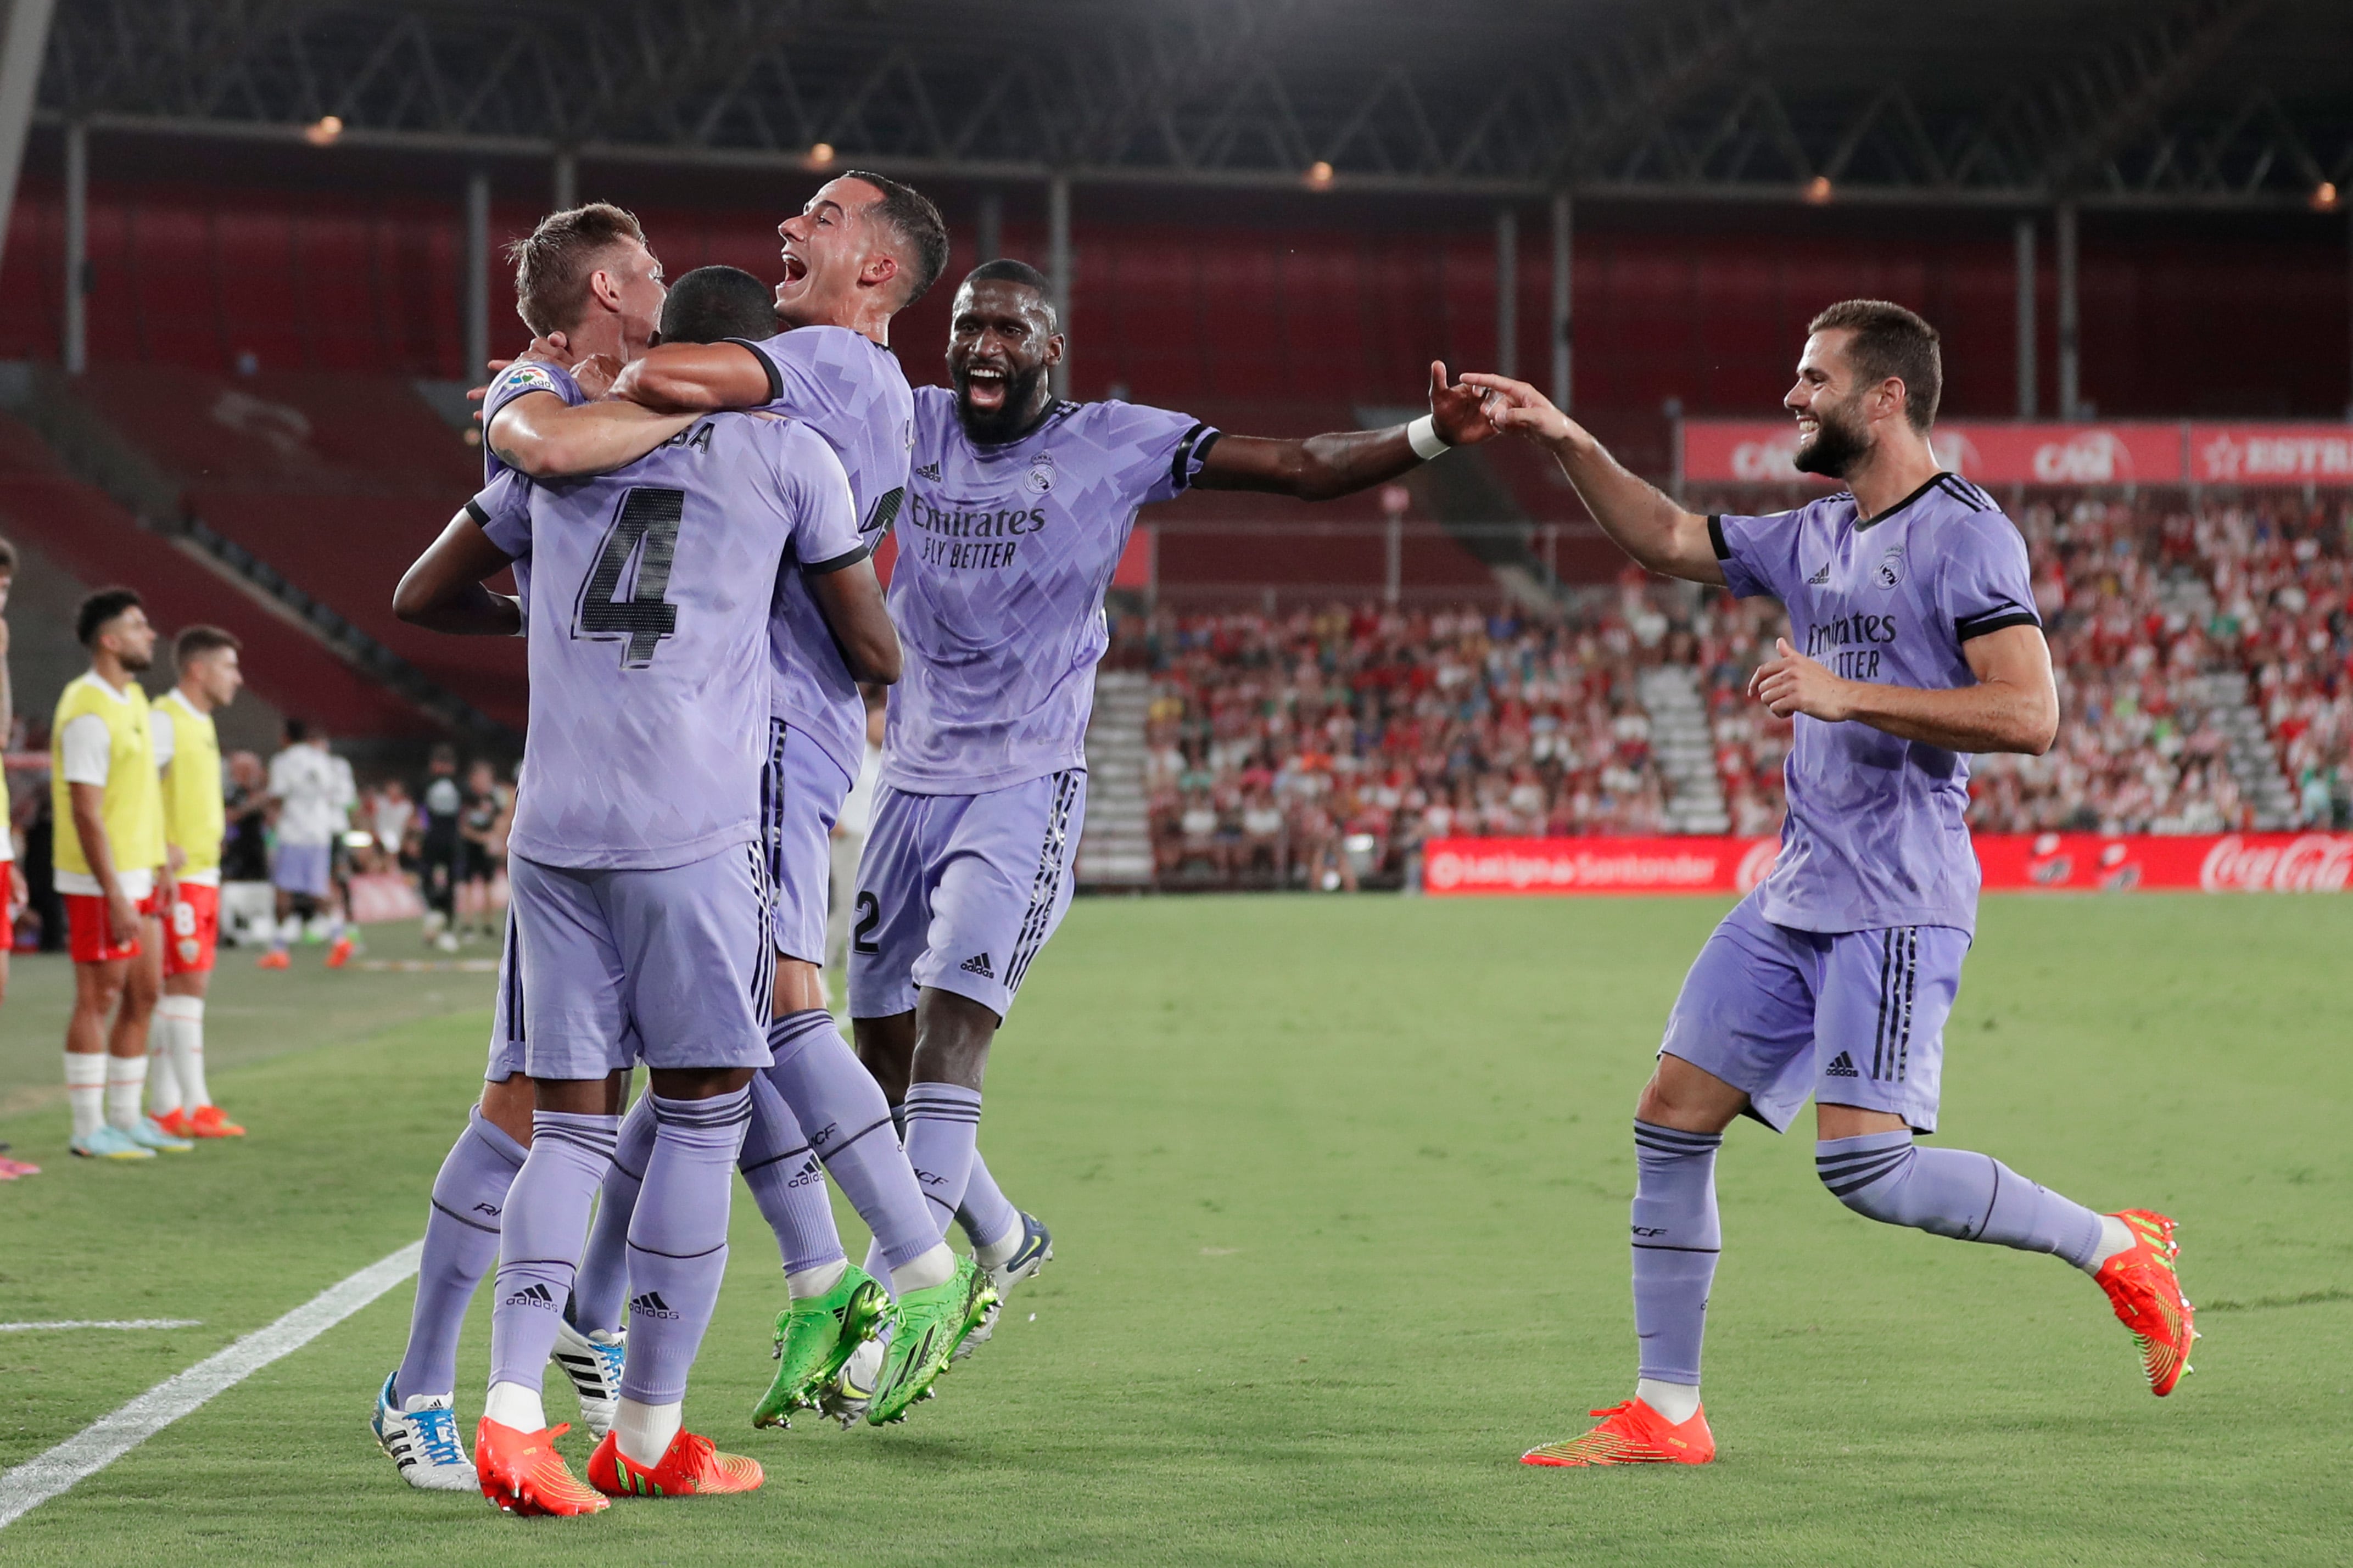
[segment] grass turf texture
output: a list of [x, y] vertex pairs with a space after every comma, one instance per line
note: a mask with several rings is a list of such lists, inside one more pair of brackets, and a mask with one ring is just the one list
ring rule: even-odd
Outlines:
[[[11, 1565], [201, 1561], [567, 1563], [941, 1562], [2267, 1563], [2341, 1562], [2353, 1515], [2342, 1415], [2353, 1325], [2344, 974], [2353, 900], [1992, 899], [1949, 1035], [1944, 1142], [1981, 1149], [2095, 1206], [2153, 1205], [2186, 1222], [2186, 1279], [2209, 1335], [2180, 1393], [2153, 1401], [2098, 1291], [2059, 1262], [1872, 1226], [1820, 1192], [1807, 1139], [1737, 1125], [1720, 1162], [1726, 1250], [1714, 1296], [1708, 1398], [1723, 1456], [1712, 1469], [1529, 1470], [1515, 1457], [1628, 1392], [1633, 1365], [1624, 1237], [1630, 1105], [1680, 974], [1720, 909], [1705, 900], [1174, 900], [1082, 902], [1031, 979], [991, 1072], [985, 1142], [1004, 1185], [1054, 1226], [1060, 1261], [1017, 1296], [996, 1341], [897, 1430], [751, 1432], [779, 1289], [773, 1244], [739, 1193], [733, 1271], [689, 1401], [690, 1423], [769, 1466], [767, 1489], [750, 1498], [620, 1504], [591, 1521], [512, 1521], [474, 1498], [410, 1492], [367, 1438], [363, 1419], [406, 1329], [406, 1286], [0, 1533]], [[0, 1336], [0, 1465], [14, 1464], [418, 1234], [429, 1180], [474, 1089], [485, 1018], [465, 1013], [222, 1071], [219, 1091], [256, 1135], [134, 1168], [68, 1163], [59, 1106], [0, 1124], [49, 1173], [0, 1189], [0, 1318], [201, 1317], [199, 1331]], [[480, 1414], [488, 1306], [478, 1300], [459, 1372], [463, 1424]], [[19, 994], [7, 1030], [47, 1030]], [[572, 1410], [551, 1372], [551, 1414]]]

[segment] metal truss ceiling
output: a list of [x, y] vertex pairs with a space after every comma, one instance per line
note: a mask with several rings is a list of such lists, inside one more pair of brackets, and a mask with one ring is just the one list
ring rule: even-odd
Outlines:
[[845, 161], [935, 175], [1294, 185], [1320, 160], [1341, 188], [1530, 195], [1551, 191], [1681, 199], [1876, 199], [1934, 203], [2277, 206], [2309, 202], [2324, 181], [2353, 187], [2353, 6], [2343, 0], [1586, 0], [1482, 5], [1370, 0], [60, 0], [39, 96], [43, 120], [212, 134], [286, 136], [331, 113], [357, 142], [442, 150], [758, 164], [795, 163], [825, 142]]

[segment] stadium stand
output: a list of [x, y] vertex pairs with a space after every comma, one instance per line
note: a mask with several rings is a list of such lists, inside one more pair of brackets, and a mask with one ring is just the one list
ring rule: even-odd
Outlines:
[[[1746, 697], [1746, 682], [1783, 627], [1778, 605], [1645, 582], [1636, 574], [1615, 590], [1574, 593], [1553, 615], [1476, 606], [1403, 611], [1335, 605], [1272, 617], [1257, 609], [1160, 613], [1121, 636], [1155, 679], [1146, 743], [1155, 860], [1162, 887], [1299, 884], [1346, 856], [1357, 878], [1400, 879], [1426, 837], [1778, 832], [1789, 729]], [[1973, 772], [1971, 821], [1990, 830], [2182, 834], [2345, 825], [2353, 819], [2353, 502], [2038, 500], [2020, 509], [2060, 677], [2064, 721], [2047, 757], [1982, 757]]]
[[425, 716], [381, 685], [323, 653], [319, 641], [208, 564], [201, 555], [141, 526], [128, 511], [101, 491], [73, 478], [33, 429], [13, 417], [0, 414], [0, 527], [39, 550], [58, 567], [90, 587], [124, 582], [140, 589], [154, 619], [169, 631], [198, 621], [227, 626], [246, 642], [243, 662], [255, 689], [281, 712], [316, 715], [342, 733], [394, 736], [424, 734], [431, 729]]
[[328, 605], [431, 681], [498, 721], [520, 726], [526, 706], [522, 648], [501, 644], [456, 642], [402, 625], [391, 613], [389, 587], [479, 484], [479, 458], [406, 381], [388, 377], [294, 372], [225, 377], [168, 366], [94, 368], [77, 387], [93, 409], [179, 486], [185, 513], [250, 553], [306, 595]]

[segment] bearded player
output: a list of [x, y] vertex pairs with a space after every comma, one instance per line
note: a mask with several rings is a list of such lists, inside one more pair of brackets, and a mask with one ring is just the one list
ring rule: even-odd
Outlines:
[[1786, 405], [1799, 423], [1798, 469], [1843, 479], [1847, 490], [1767, 518], [1694, 515], [1632, 475], [1528, 384], [1490, 375], [1464, 379], [1494, 394], [1492, 420], [1550, 447], [1593, 516], [1638, 563], [1660, 574], [1782, 601], [1792, 630], [1750, 680], [1751, 696], [1795, 725], [1781, 852], [1770, 874], [1719, 926], [1696, 959], [1669, 1018], [1656, 1069], [1636, 1107], [1637, 1184], [1631, 1216], [1635, 1313], [1641, 1357], [1635, 1393], [1584, 1436], [1528, 1452], [1533, 1465], [1710, 1462], [1715, 1447], [1699, 1399], [1704, 1313], [1720, 1245], [1713, 1168], [1725, 1129], [1741, 1113], [1784, 1131], [1810, 1095], [1816, 1101], [1819, 1178], [1847, 1207], [1880, 1222], [2059, 1257], [2094, 1278], [2137, 1342], [2152, 1392], [2168, 1394], [2188, 1365], [2193, 1314], [2178, 1284], [2173, 1220], [2143, 1209], [2103, 1215], [2025, 1179], [1984, 1153], [1915, 1147], [1936, 1127], [1946, 1024], [1973, 933], [1979, 875], [1965, 821], [1969, 752], [2044, 753], [2055, 739], [2059, 704], [2021, 536], [1984, 491], [1940, 468], [1928, 442], [1942, 383], [1938, 334], [1915, 313], [1886, 302], [1852, 300], [1815, 317]]
[[[982, 1270], [958, 1265], [932, 1223], [880, 1090], [831, 1024], [822, 978], [832, 829], [862, 758], [865, 709], [855, 680], [802, 579], [786, 578], [770, 632], [775, 665], [763, 815], [777, 898], [775, 939], [778, 955], [766, 1084], [755, 1097], [746, 1174], [777, 1237], [790, 1303], [776, 1321], [773, 1384], [752, 1414], [755, 1426], [785, 1425], [793, 1410], [813, 1406], [854, 1350], [893, 1321], [886, 1374], [900, 1397], [877, 1405], [837, 1393], [827, 1408], [842, 1421], [897, 1419], [927, 1387], [985, 1307]], [[890, 527], [904, 499], [913, 413], [904, 376], [887, 346], [890, 321], [930, 288], [947, 258], [947, 235], [933, 204], [907, 185], [855, 171], [829, 182], [779, 226], [784, 276], [765, 324], [720, 342], [681, 341], [676, 333], [621, 372], [613, 392], [660, 410], [762, 407], [803, 420], [832, 447], [849, 473], [862, 534], [871, 543]], [[618, 1327], [627, 1285], [623, 1245], [652, 1125], [642, 1110], [627, 1121], [572, 1301], [574, 1331], [600, 1345]], [[552, 437], [580, 431], [580, 441], [557, 458], [519, 448], [516, 458], [543, 475], [613, 465], [645, 449], [620, 426], [590, 426], [594, 409], [551, 410], [543, 427]], [[828, 1171], [875, 1236], [866, 1269], [848, 1262], [823, 1194]], [[1027, 1264], [1043, 1254], [1042, 1227]]]

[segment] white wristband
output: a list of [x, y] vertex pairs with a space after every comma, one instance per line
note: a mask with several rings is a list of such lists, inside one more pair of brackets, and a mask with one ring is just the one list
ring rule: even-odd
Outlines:
[[1407, 427], [1408, 441], [1415, 454], [1423, 461], [1429, 461], [1451, 449], [1451, 444], [1437, 433], [1432, 416], [1425, 415], [1410, 422]]

